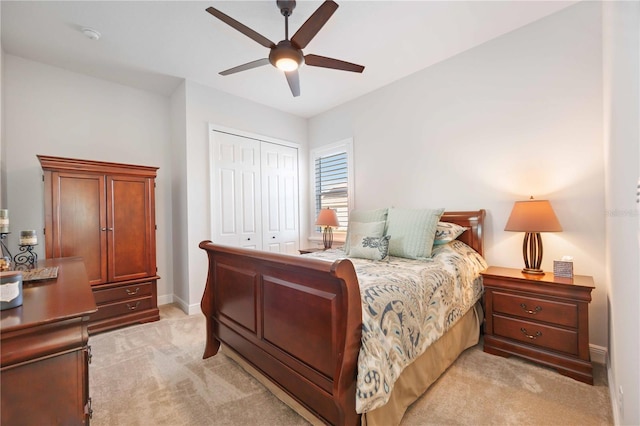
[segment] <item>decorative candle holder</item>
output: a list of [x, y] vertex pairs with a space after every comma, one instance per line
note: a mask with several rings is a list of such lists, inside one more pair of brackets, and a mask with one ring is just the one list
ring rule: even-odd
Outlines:
[[0, 234], [5, 234], [9, 233], [9, 211], [6, 209], [0, 209]]
[[20, 252], [13, 259], [16, 269], [21, 269], [22, 267], [33, 268], [37, 263], [38, 258], [36, 253], [33, 251], [34, 247], [38, 244], [37, 239], [37, 235], [35, 230], [20, 231], [19, 248]]
[[34, 267], [37, 263], [38, 259], [37, 253], [33, 251], [35, 245], [26, 245], [20, 244], [19, 248], [20, 252], [13, 259], [15, 266], [15, 270], [22, 269], [21, 267], [26, 267], [30, 269]]
[[9, 269], [10, 264], [14, 258], [6, 245], [5, 240], [9, 234], [9, 232], [0, 232], [0, 258], [4, 260], [3, 264], [3, 268]]

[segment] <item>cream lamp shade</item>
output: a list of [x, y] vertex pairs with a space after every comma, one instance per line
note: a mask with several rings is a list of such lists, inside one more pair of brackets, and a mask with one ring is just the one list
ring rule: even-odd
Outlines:
[[509, 218], [505, 227], [505, 231], [521, 232], [525, 232], [523, 244], [523, 255], [525, 266], [522, 272], [530, 274], [542, 274], [545, 272], [540, 268], [542, 261], [543, 251], [542, 240], [540, 234], [542, 232], [561, 232], [562, 228], [549, 201], [547, 200], [534, 200], [532, 196], [531, 199], [526, 201], [516, 201], [514, 205]]
[[332, 209], [327, 208], [321, 209], [317, 217], [315, 225], [324, 226], [323, 237], [324, 248], [327, 249], [331, 248], [333, 239], [332, 227], [337, 227], [340, 225], [338, 219], [336, 211]]

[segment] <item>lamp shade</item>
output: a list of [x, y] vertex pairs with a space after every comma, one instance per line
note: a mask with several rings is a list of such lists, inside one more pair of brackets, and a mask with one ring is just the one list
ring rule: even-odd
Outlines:
[[315, 224], [320, 226], [324, 226], [337, 227], [340, 225], [338, 219], [336, 211], [332, 209], [326, 208], [325, 209], [321, 209], [319, 213]]
[[515, 202], [509, 218], [505, 227], [505, 231], [526, 232], [532, 233], [545, 232], [561, 232], [562, 228], [549, 201], [547, 200], [536, 200], [532, 199], [525, 201], [517, 201]]

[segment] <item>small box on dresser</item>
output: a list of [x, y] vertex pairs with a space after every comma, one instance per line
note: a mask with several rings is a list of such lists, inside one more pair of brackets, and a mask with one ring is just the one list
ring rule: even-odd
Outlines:
[[576, 275], [571, 278], [558, 277], [551, 273], [540, 275], [523, 274], [520, 269], [490, 267], [482, 273], [484, 288], [485, 319], [484, 352], [507, 357], [513, 355], [555, 368], [560, 373], [586, 383], [593, 384], [593, 371], [589, 351], [589, 334], [588, 307], [594, 286], [593, 277]]

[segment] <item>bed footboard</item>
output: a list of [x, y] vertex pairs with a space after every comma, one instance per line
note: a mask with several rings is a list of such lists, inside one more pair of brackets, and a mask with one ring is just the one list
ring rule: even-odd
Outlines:
[[360, 418], [355, 411], [355, 381], [361, 336], [362, 310], [357, 277], [352, 263], [346, 259], [329, 262], [309, 258], [215, 245], [207, 240], [198, 245], [207, 252], [209, 263], [208, 277], [201, 305], [207, 324], [207, 339], [204, 358], [217, 354], [221, 342], [228, 346], [285, 392], [327, 423], [343, 425], [359, 424]]

